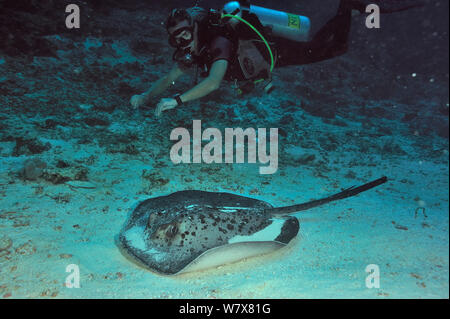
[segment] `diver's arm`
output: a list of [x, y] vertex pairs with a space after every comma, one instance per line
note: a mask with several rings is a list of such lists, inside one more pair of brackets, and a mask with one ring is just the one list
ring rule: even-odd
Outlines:
[[[226, 73], [228, 65], [228, 60], [216, 60], [212, 65], [209, 76], [204, 80], [187, 92], [179, 96], [182, 102], [188, 102], [205, 96], [219, 88], [220, 84]], [[158, 104], [155, 110], [155, 114], [158, 118], [163, 111], [175, 108], [178, 104], [177, 100], [172, 98], [163, 98]]]
[[177, 65], [172, 68], [170, 72], [160, 79], [153, 84], [149, 90], [144, 93], [143, 94], [145, 98], [146, 102], [148, 102], [151, 98], [156, 96], [162, 93], [176, 80], [182, 75], [184, 74], [183, 70]]
[[174, 81], [184, 74], [184, 71], [177, 65], [172, 68], [170, 72], [155, 82], [153, 84], [149, 90], [139, 95], [135, 95], [131, 98], [130, 102], [132, 106], [136, 108], [148, 103], [150, 99], [160, 94], [166, 90]]
[[183, 103], [198, 99], [203, 97], [211, 93], [219, 88], [222, 81], [226, 73], [228, 65], [228, 61], [223, 59], [222, 60], [218, 60], [213, 63], [209, 72], [209, 76], [202, 81], [194, 87], [185, 93], [179, 96], [183, 102]]

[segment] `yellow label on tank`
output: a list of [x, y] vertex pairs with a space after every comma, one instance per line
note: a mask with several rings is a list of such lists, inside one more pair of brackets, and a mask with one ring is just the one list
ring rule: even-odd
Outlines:
[[288, 14], [288, 27], [294, 28], [296, 29], [300, 29], [300, 17], [297, 15], [292, 14]]

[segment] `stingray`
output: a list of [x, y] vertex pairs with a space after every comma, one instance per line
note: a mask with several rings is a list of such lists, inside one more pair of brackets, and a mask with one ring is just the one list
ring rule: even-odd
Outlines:
[[119, 235], [119, 246], [128, 255], [151, 270], [164, 275], [171, 275], [202, 270], [235, 262], [244, 259], [273, 252], [289, 244], [298, 234], [300, 227], [298, 219], [290, 214], [356, 195], [386, 182], [387, 178], [383, 177], [358, 187], [354, 186], [328, 197], [299, 204], [282, 207], [275, 207], [264, 201], [230, 193], [193, 190], [178, 191], [169, 195], [148, 199], [140, 203], [130, 215]]

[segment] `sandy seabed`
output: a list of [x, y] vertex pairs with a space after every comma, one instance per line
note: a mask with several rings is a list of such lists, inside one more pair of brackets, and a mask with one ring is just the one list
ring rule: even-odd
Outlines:
[[[448, 298], [448, 165], [422, 161], [411, 161], [400, 156], [375, 166], [365, 163], [351, 169], [358, 172], [358, 182], [353, 179], [337, 182], [336, 171], [329, 173], [332, 177], [317, 177], [308, 166], [281, 166], [278, 173], [269, 177], [258, 176], [258, 164], [214, 165], [169, 164], [158, 169], [142, 157], [133, 159], [123, 154], [105, 154], [97, 146], [50, 141], [58, 151], [57, 157], [73, 163], [86, 163], [92, 153], [99, 158], [89, 165], [89, 182], [54, 184], [44, 181], [26, 181], [16, 178], [10, 172], [19, 170], [24, 160], [20, 157], [2, 157], [0, 181], [1, 210], [0, 291], [3, 298], [192, 298]], [[115, 239], [127, 217], [140, 200], [188, 188], [215, 191], [227, 191], [254, 197], [281, 206], [325, 196], [346, 187], [384, 175], [389, 177], [388, 183], [357, 196], [296, 214], [300, 221], [300, 236], [281, 252], [206, 271], [172, 277], [158, 275], [140, 267], [123, 256], [116, 245]], [[66, 288], [66, 266], [77, 264], [80, 270], [80, 288]], [[371, 264], [378, 265], [380, 272], [380, 288], [366, 288], [366, 267]], [[167, 179], [149, 191], [148, 180], [142, 177], [142, 170], [156, 171]], [[360, 155], [349, 152], [330, 165], [331, 169], [346, 160]], [[209, 176], [212, 170], [215, 174], [216, 183]], [[46, 154], [47, 158], [50, 163], [52, 154]]]
[[[172, 65], [162, 22], [167, 12], [118, 10], [101, 17], [104, 27], [103, 36], [94, 33], [76, 38], [58, 35], [46, 37], [55, 47], [55, 57], [18, 57], [0, 56], [0, 298], [449, 298], [449, 211], [448, 72], [435, 69], [431, 60], [429, 73], [415, 74], [417, 64], [401, 65], [398, 40], [390, 34], [384, 47], [372, 41], [366, 30], [354, 32], [353, 50], [344, 56], [318, 64], [276, 70], [274, 77], [277, 89], [271, 96], [263, 96], [259, 90], [241, 99], [227, 84], [209, 97], [165, 113], [161, 120], [154, 119], [152, 102], [148, 109], [132, 110], [128, 102], [131, 95], [143, 92]], [[300, 222], [299, 237], [276, 253], [201, 272], [171, 277], [155, 274], [127, 259], [116, 246], [117, 236], [128, 216], [141, 200], [187, 189], [229, 192], [264, 200], [277, 207], [321, 198], [351, 186], [365, 183], [383, 176], [390, 178], [387, 183], [360, 195], [296, 214]], [[204, 127], [280, 128], [279, 167], [274, 175], [259, 175], [260, 164], [173, 164], [169, 159], [171, 130], [179, 126], [190, 128], [193, 119], [201, 119]], [[67, 265], [78, 265], [80, 272], [80, 288], [66, 288]], [[367, 265], [377, 265], [380, 272], [380, 288], [366, 288]], [[385, 19], [383, 30], [401, 32], [395, 19]], [[406, 23], [402, 32], [411, 37], [411, 27]], [[191, 79], [183, 79], [177, 85], [189, 87]], [[430, 40], [437, 41], [430, 22]], [[400, 71], [390, 71], [390, 65], [400, 65]], [[180, 91], [171, 87], [168, 97]], [[429, 64], [419, 63], [423, 71]], [[430, 55], [427, 47], [422, 55]]]

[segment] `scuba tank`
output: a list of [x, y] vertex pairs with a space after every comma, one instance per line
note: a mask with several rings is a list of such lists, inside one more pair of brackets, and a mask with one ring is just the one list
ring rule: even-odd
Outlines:
[[[265, 63], [261, 54], [254, 48], [258, 41], [253, 41], [253, 44], [240, 38], [237, 53], [237, 58], [244, 76], [248, 80], [240, 87], [238, 87], [238, 92], [243, 92], [248, 91], [248, 87], [253, 88], [255, 84], [264, 82], [264, 91], [268, 93], [272, 92], [274, 88], [271, 75], [276, 62], [277, 55], [273, 52], [277, 48], [272, 48], [269, 42], [275, 40], [275, 38], [281, 38], [299, 42], [308, 40], [311, 27], [310, 19], [304, 16], [296, 15], [257, 6], [251, 5], [249, 0], [243, 0], [229, 2], [223, 7], [221, 15], [222, 19], [226, 23], [239, 34], [243, 35], [241, 24], [245, 24], [256, 33], [258, 38], [264, 43], [270, 56], [270, 64]], [[253, 23], [258, 22], [261, 33], [257, 30], [258, 25], [249, 23], [248, 19], [252, 19]], [[265, 72], [268, 76], [260, 76], [255, 74], [263, 74]], [[250, 17], [256, 18], [256, 21]]]
[[[249, 1], [233, 1], [226, 4], [225, 5], [222, 10], [223, 14], [228, 14], [235, 15], [242, 18], [242, 12], [247, 11], [252, 14], [255, 14], [259, 19], [262, 25], [269, 30], [269, 34], [274, 37], [278, 37], [295, 41], [307, 41], [308, 39], [311, 28], [311, 23], [309, 18], [304, 16], [286, 13], [286, 12], [279, 11], [253, 5], [250, 5]], [[236, 19], [229, 22], [231, 25], [239, 23]]]

